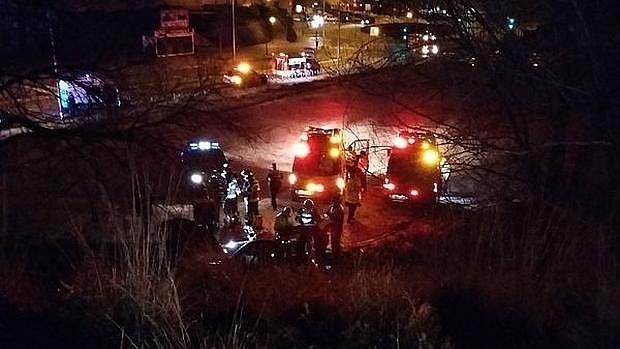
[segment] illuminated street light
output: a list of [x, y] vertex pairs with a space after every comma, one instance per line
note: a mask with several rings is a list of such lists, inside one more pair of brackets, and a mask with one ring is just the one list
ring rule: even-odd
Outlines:
[[406, 13], [406, 18], [408, 19], [412, 19], [413, 17], [413, 13], [410, 11]]
[[303, 6], [298, 4], [298, 5], [295, 6], [295, 12], [297, 13], [301, 13], [303, 10]]
[[[269, 23], [273, 26], [277, 21], [277, 20], [274, 16], [270, 16], [268, 19]], [[265, 44], [265, 55], [268, 56], [268, 45], [269, 41], [266, 41]]]
[[318, 49], [318, 29], [324, 25], [324, 17], [319, 15], [313, 15], [311, 23], [310, 21], [311, 26], [315, 31], [315, 48]]

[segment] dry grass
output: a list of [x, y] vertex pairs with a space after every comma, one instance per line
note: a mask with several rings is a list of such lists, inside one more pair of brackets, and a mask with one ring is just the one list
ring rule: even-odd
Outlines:
[[[620, 290], [620, 268], [611, 239], [615, 232], [604, 222], [591, 220], [559, 208], [550, 206], [528, 207], [514, 205], [508, 208], [487, 210], [469, 217], [463, 225], [445, 235], [428, 258], [434, 265], [444, 287], [438, 301], [444, 309], [444, 317], [457, 340], [475, 346], [479, 344], [510, 345], [516, 347], [542, 347], [555, 346], [579, 348], [594, 347], [613, 347], [618, 343], [620, 304], [617, 300]], [[470, 324], [456, 324], [455, 319], [466, 319]], [[465, 312], [477, 313], [473, 317]]]

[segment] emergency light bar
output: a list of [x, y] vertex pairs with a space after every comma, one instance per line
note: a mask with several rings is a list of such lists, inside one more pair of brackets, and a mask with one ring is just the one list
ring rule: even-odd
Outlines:
[[305, 134], [321, 134], [332, 135], [337, 136], [335, 135], [340, 135], [342, 131], [338, 128], [322, 128], [311, 126], [306, 126], [304, 130]]
[[213, 149], [219, 149], [220, 147], [219, 142], [203, 141], [198, 141], [196, 142], [190, 142], [188, 145], [190, 150], [196, 150], [203, 151]]

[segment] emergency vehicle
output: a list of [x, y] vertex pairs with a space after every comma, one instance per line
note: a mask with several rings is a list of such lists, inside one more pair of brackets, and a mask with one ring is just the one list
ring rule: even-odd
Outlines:
[[441, 156], [438, 150], [435, 137], [429, 132], [414, 130], [405, 130], [399, 132], [390, 151], [386, 175], [384, 179], [383, 188], [386, 197], [392, 202], [432, 203], [438, 200], [441, 189], [441, 175], [440, 168]]
[[90, 72], [75, 72], [67, 75], [58, 81], [58, 99], [61, 116], [77, 116], [82, 115], [91, 116], [98, 111], [114, 109], [121, 106], [121, 96], [119, 90], [113, 83], [94, 73]]
[[358, 150], [360, 144], [367, 144], [367, 140], [358, 140], [354, 142], [345, 150], [342, 130], [338, 128], [328, 129], [313, 127], [307, 127], [294, 147], [294, 158], [292, 171], [288, 178], [291, 189], [291, 199], [303, 198], [324, 199], [328, 200], [341, 195], [345, 185], [347, 159], [355, 156], [354, 152]]
[[191, 185], [196, 186], [201, 185], [208, 180], [208, 176], [214, 173], [221, 174], [229, 165], [228, 161], [225, 156], [220, 146], [219, 142], [202, 139], [194, 139], [187, 142], [186, 146], [180, 153], [180, 160], [183, 170], [183, 174], [188, 180], [183, 182]]
[[433, 56], [438, 55], [440, 51], [439, 42], [434, 34], [428, 31], [423, 32], [413, 33], [404, 36], [407, 38], [407, 47], [421, 56], [421, 57], [426, 58]]

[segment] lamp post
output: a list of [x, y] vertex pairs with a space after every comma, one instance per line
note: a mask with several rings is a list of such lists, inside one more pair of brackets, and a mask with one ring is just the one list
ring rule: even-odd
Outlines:
[[[321, 15], [323, 16], [323, 19], [326, 15], [326, 0], [323, 0], [322, 7], [322, 11]], [[325, 26], [323, 26], [322, 31], [322, 37], [324, 41], [325, 39]]]
[[[277, 21], [277, 20], [274, 16], [270, 16], [268, 19], [269, 22], [272, 26], [272, 35], [273, 33], [273, 26]], [[268, 50], [268, 43], [272, 40], [269, 40], [265, 42], [265, 55], [267, 56], [269, 55]]]
[[324, 17], [319, 15], [314, 15], [312, 20], [311, 22], [311, 26], [315, 31], [315, 49], [319, 50], [318, 49], [318, 29], [324, 25]]
[[237, 0], [231, 0], [232, 23], [232, 46], [233, 64], [236, 60], [236, 38], [235, 17], [235, 1]]
[[58, 98], [57, 99], [59, 110], [59, 117], [62, 119], [64, 115], [60, 95], [60, 89], [59, 85], [60, 79], [58, 75], [59, 73], [59, 68], [58, 61], [56, 53], [56, 44], [55, 35], [52, 22], [52, 14], [48, 11], [47, 17], [49, 28], [48, 27], [49, 35], [50, 46], [51, 56], [51, 64], [53, 72], [57, 76], [58, 80], [56, 82], [56, 89]]

